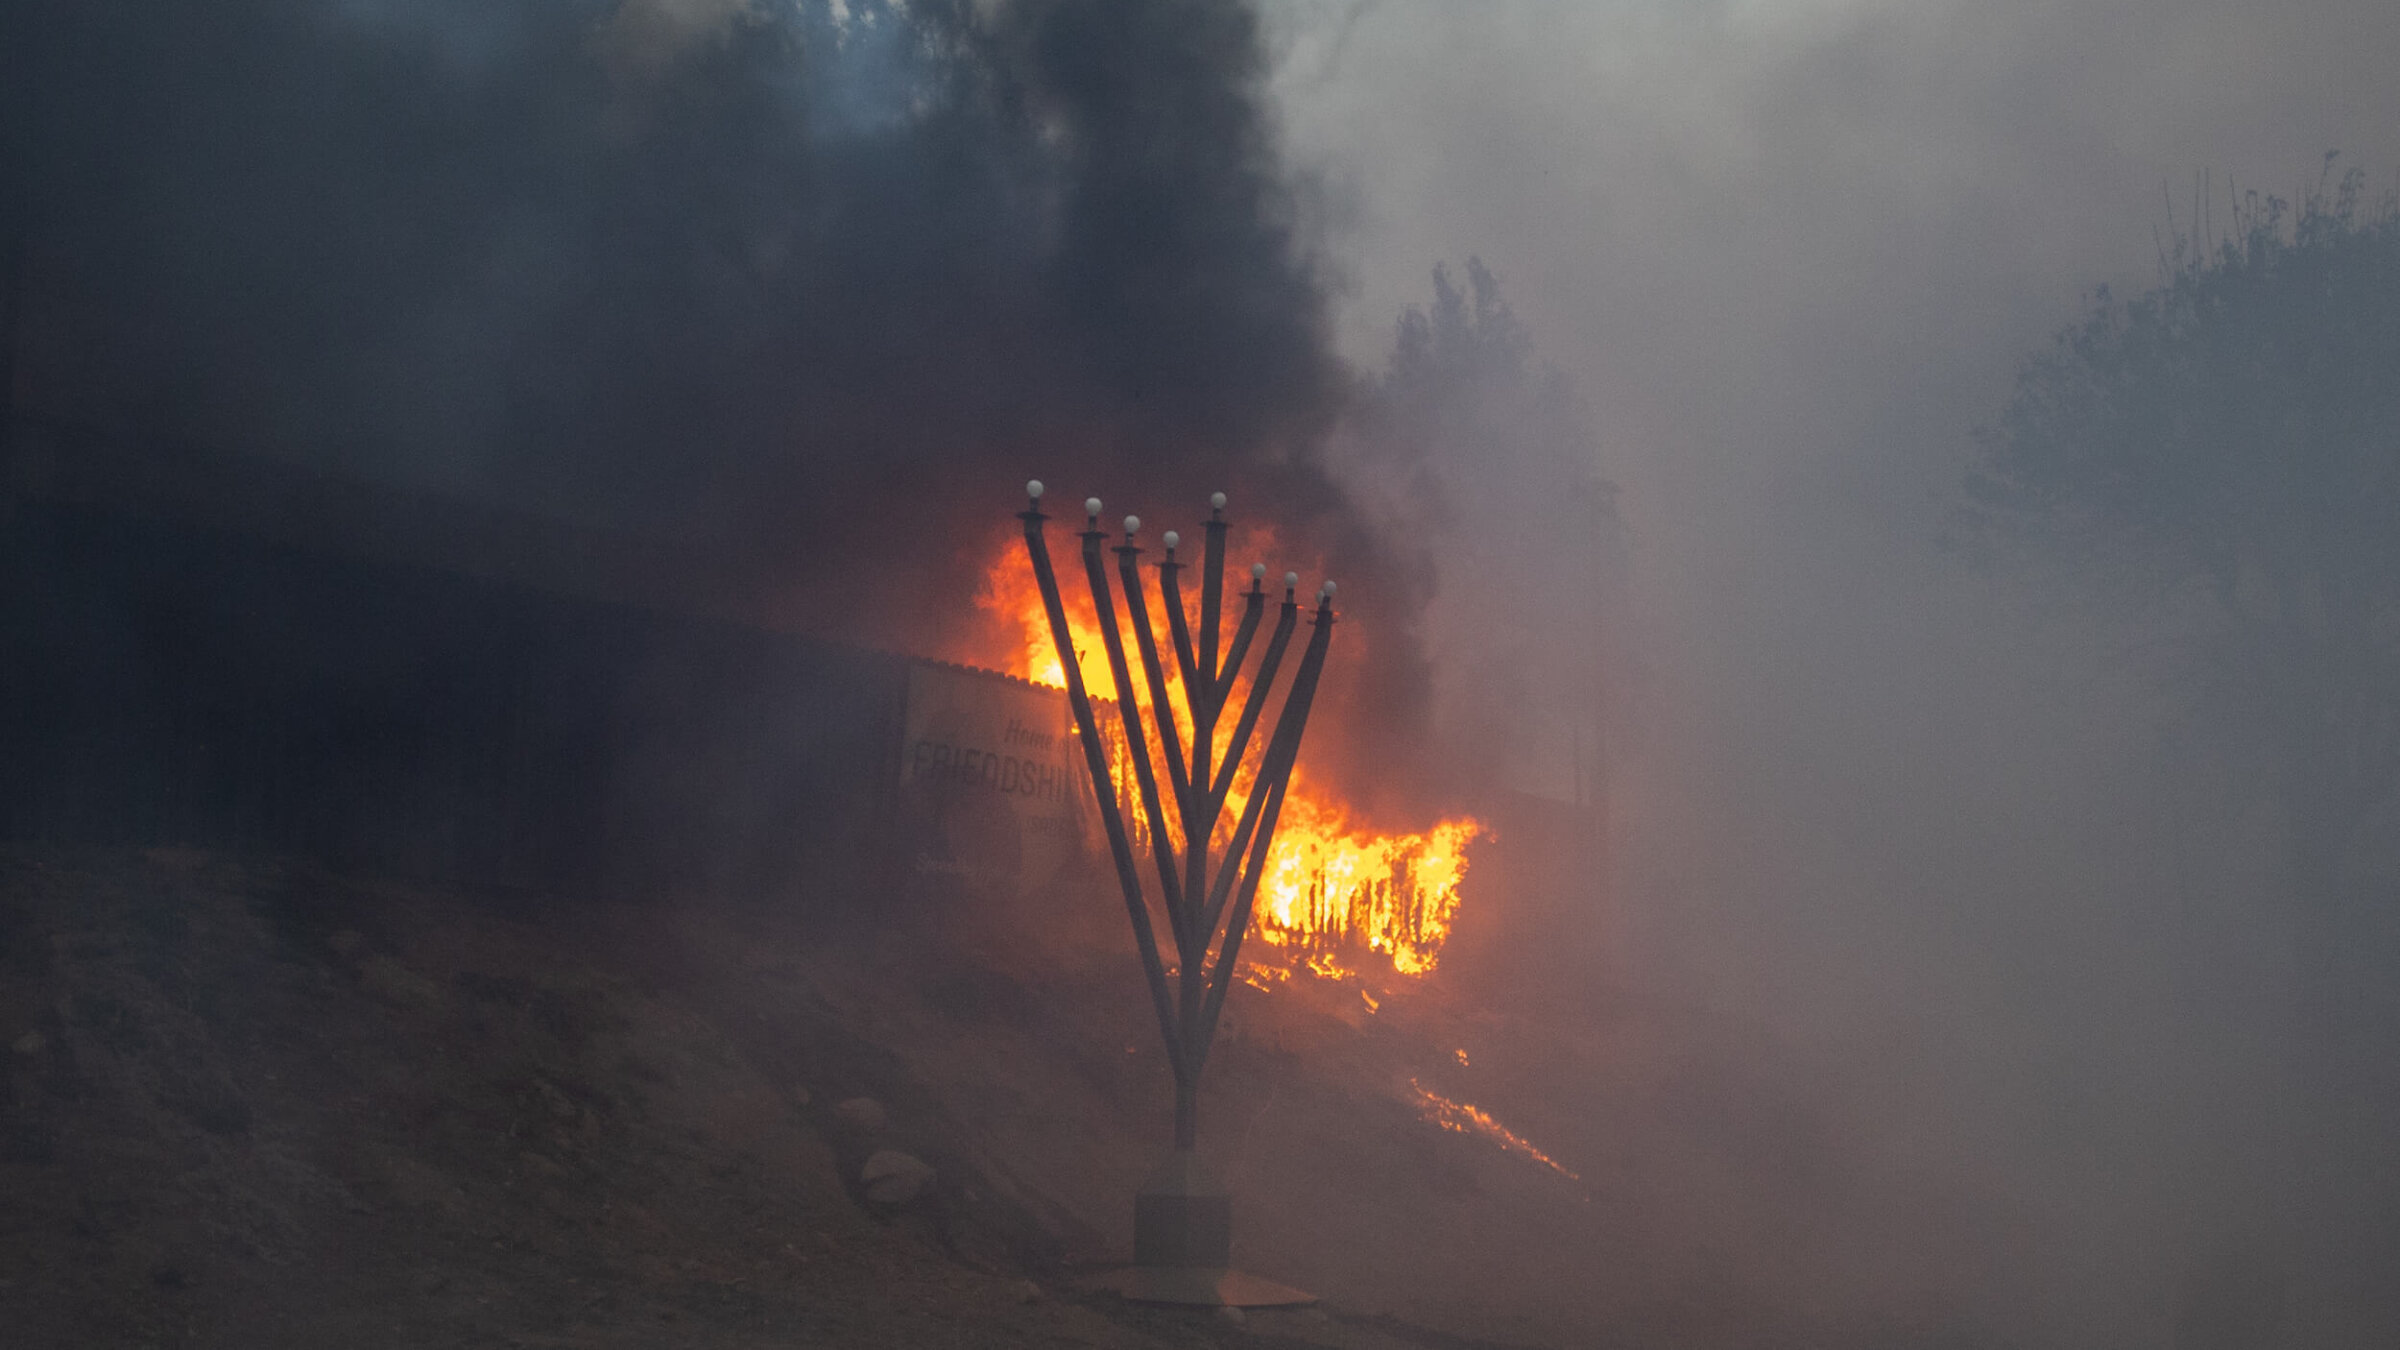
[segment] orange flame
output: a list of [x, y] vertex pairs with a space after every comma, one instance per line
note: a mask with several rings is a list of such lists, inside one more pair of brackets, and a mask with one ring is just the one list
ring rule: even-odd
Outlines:
[[1434, 969], [1452, 926], [1467, 865], [1466, 847], [1482, 830], [1473, 818], [1447, 819], [1418, 834], [1382, 835], [1349, 829], [1342, 805], [1314, 795], [1297, 778], [1285, 804], [1282, 820], [1260, 889], [1256, 912], [1259, 935], [1270, 945], [1315, 949], [1352, 947], [1379, 954], [1400, 974], [1420, 975]]
[[[1290, 785], [1254, 906], [1254, 931], [1266, 949], [1282, 949], [1282, 969], [1267, 979], [1282, 980], [1296, 967], [1335, 981], [1355, 975], [1351, 962], [1371, 959], [1400, 975], [1421, 976], [1435, 969], [1456, 915], [1471, 842], [1484, 830], [1469, 816], [1442, 820], [1419, 832], [1389, 835], [1351, 826], [1348, 808], [1296, 773]], [[986, 569], [976, 603], [1001, 635], [995, 649], [965, 657], [1035, 682], [1063, 688], [1065, 672], [1022, 544], [1011, 538]], [[1097, 704], [1117, 699], [1098, 618], [1073, 553], [1060, 551], [1061, 590], [1072, 645], [1085, 688]], [[1129, 767], [1125, 728], [1109, 717], [1111, 779], [1138, 845], [1147, 845], [1147, 827]], [[1246, 766], [1231, 785], [1216, 842], [1222, 846], [1247, 800], [1252, 767]], [[1167, 657], [1170, 713], [1187, 743], [1191, 728], [1171, 654]], [[1124, 638], [1137, 707], [1147, 718], [1154, 704], [1129, 636]], [[1241, 536], [1231, 557], [1273, 554], [1271, 531], [1255, 529]], [[1226, 633], [1239, 621], [1238, 571], [1226, 587]], [[1271, 707], [1252, 742], [1253, 761], [1273, 723]], [[1274, 954], [1253, 946], [1247, 963], [1273, 968]], [[1161, 795], [1170, 830], [1180, 830], [1170, 793]], [[1222, 758], [1234, 718], [1228, 715], [1219, 731], [1218, 757]]]
[[1412, 1078], [1409, 1085], [1415, 1094], [1421, 1117], [1445, 1130], [1482, 1136], [1505, 1150], [1538, 1162], [1570, 1180], [1581, 1181], [1580, 1176], [1498, 1121], [1487, 1110], [1434, 1093]]
[[[1005, 630], [1012, 630], [1021, 649], [995, 662], [987, 658], [981, 662], [1034, 682], [1063, 689], [1067, 680], [1048, 624], [1039, 588], [1020, 546], [1011, 539], [1001, 559], [987, 570], [975, 599], [976, 607], [994, 616]], [[1089, 595], [1062, 575], [1060, 588], [1085, 688], [1095, 700], [1117, 697], [1101, 639], [1097, 617]]]

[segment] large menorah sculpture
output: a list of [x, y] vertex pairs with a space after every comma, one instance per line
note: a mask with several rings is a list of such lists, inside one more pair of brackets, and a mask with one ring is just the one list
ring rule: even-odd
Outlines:
[[[1117, 698], [1119, 717], [1176, 961], [1171, 973], [1162, 957], [1136, 851], [1119, 803], [1044, 537], [1043, 484], [1028, 483], [1029, 507], [1020, 517], [1135, 939], [1175, 1082], [1174, 1151], [1167, 1165], [1137, 1196], [1133, 1295], [1158, 1301], [1255, 1305], [1306, 1301], [1307, 1295], [1229, 1272], [1231, 1200], [1196, 1158], [1197, 1089], [1236, 966], [1334, 626], [1331, 581], [1318, 593], [1313, 630], [1265, 747], [1257, 759], [1239, 819], [1219, 853], [1211, 847], [1298, 620], [1297, 575], [1286, 573], [1281, 611], [1218, 761], [1217, 731], [1265, 612], [1264, 564], [1257, 564], [1232, 643], [1219, 662], [1226, 522], [1224, 493], [1214, 494], [1206, 524], [1197, 633], [1185, 613], [1177, 534], [1168, 531], [1156, 573], [1191, 739], [1184, 745], [1139, 563], [1139, 518], [1126, 516], [1124, 542], [1113, 549], [1127, 617], [1150, 697], [1146, 711], [1133, 682], [1104, 561], [1099, 498], [1085, 501], [1084, 569]], [[1165, 812], [1153, 749], [1164, 765], [1175, 813]]]

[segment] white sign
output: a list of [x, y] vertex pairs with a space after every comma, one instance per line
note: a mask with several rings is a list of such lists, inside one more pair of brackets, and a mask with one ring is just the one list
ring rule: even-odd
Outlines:
[[1047, 883], [1084, 859], [1085, 823], [1093, 811], [1089, 778], [1064, 692], [990, 672], [920, 661], [911, 667], [900, 751], [899, 782], [918, 837], [918, 867], [973, 882], [1027, 890]]

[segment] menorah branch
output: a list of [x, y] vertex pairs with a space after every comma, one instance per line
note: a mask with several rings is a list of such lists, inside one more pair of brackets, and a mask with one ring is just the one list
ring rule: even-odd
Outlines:
[[1293, 593], [1297, 577], [1287, 573], [1286, 592], [1275, 630], [1245, 698], [1244, 707], [1229, 742], [1227, 758], [1211, 785], [1211, 815], [1221, 811], [1238, 765], [1243, 761], [1249, 741], [1264, 707], [1289, 641], [1296, 627], [1298, 609]]
[[[1150, 716], [1179, 806], [1188, 790], [1182, 744], [1150, 617], [1146, 590], [1139, 575], [1138, 556], [1141, 550], [1129, 543], [1115, 550], [1130, 624], [1151, 694]], [[1136, 518], [1129, 517], [1128, 540]]]
[[[1242, 860], [1239, 896], [1225, 927], [1225, 937], [1211, 973], [1211, 987], [1197, 1027], [1185, 1023], [1186, 1041], [1194, 1047], [1192, 1058], [1195, 1081], [1206, 1059], [1236, 965], [1283, 802], [1297, 758], [1298, 749], [1317, 688], [1334, 621], [1329, 593], [1321, 599], [1313, 635], [1260, 768], [1256, 795], [1267, 799], [1246, 859]], [[1214, 899], [1207, 921], [1212, 933], [1217, 919]], [[1227, 872], [1232, 872], [1235, 859], [1229, 852]]]
[[1218, 675], [1215, 688], [1220, 710], [1224, 699], [1230, 695], [1263, 613], [1264, 596], [1260, 581], [1265, 569], [1262, 563], [1254, 566], [1251, 590], [1244, 595], [1245, 608], [1230, 650]]
[[[1136, 778], [1137, 791], [1148, 821], [1153, 860], [1161, 880], [1162, 898], [1180, 959], [1187, 945], [1179, 874], [1166, 831], [1155, 778], [1148, 754], [1141, 706], [1129, 671], [1101, 556], [1105, 536], [1095, 527], [1083, 533], [1085, 570], [1118, 698], [1119, 718]], [[1109, 798], [1105, 811], [1115, 811], [1114, 798]], [[1095, 786], [1108, 780], [1095, 779]]]
[[[1081, 673], [1043, 533], [1044, 515], [1035, 507], [1021, 514], [1029, 556], [1044, 601], [1045, 613], [1053, 634], [1087, 766], [1095, 784], [1109, 782], [1107, 757]], [[1177, 1079], [1195, 1076], [1180, 1051], [1180, 1037], [1135, 858], [1121, 818], [1112, 808], [1099, 811], [1119, 878], [1139, 954], [1163, 1038], [1168, 1042]]]

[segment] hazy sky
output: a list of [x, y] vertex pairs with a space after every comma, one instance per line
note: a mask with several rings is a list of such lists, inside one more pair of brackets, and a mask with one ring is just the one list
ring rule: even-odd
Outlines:
[[2226, 183], [2291, 195], [2335, 148], [2386, 188], [2400, 169], [2400, 7], [2349, 0], [1963, 4], [1947, 0], [1788, 0], [1729, 4], [1612, 0], [1269, 0], [1288, 141], [1296, 165], [1321, 177], [1353, 289], [1342, 312], [1344, 347], [1359, 360], [1380, 356], [1399, 306], [1422, 298], [1432, 261], [1483, 255], [1549, 356], [1577, 375], [1602, 409], [1617, 470], [1658, 498], [1686, 487], [1696, 460], [1754, 470], [1895, 431], [1938, 437], [1989, 415], [2018, 354], [2069, 319], [2083, 287], [2147, 281], [2171, 188], [2181, 222], [2197, 171], [2213, 172], [2221, 224]]
[[[1985, 622], [1929, 547], [1972, 428], [1995, 417], [2019, 360], [2067, 324], [2094, 283], [2137, 288], [2155, 277], [2158, 234], [2189, 222], [2196, 173], [2211, 174], [2214, 223], [2225, 223], [2227, 184], [2290, 196], [2316, 179], [2328, 148], [2389, 189], [2400, 166], [2400, 7], [2353, 3], [1905, 4], [1884, 0], [1729, 5], [1547, 0], [1270, 0], [1277, 92], [1293, 164], [1315, 180], [1329, 249], [1347, 274], [1341, 341], [1355, 363], [1380, 361], [1398, 310], [1427, 297], [1430, 265], [1480, 254], [1532, 330], [1539, 353], [1571, 373], [1596, 408], [1605, 469], [1624, 486], [1649, 647], [1738, 762], [1742, 741], [1803, 727], [1834, 741], [1889, 736], [1894, 707], [1932, 698], [1925, 716], [1957, 729], [1953, 669], [1986, 673]], [[1745, 675], [1776, 669], [1771, 690]]]
[[[2155, 278], [2159, 235], [2190, 223], [2197, 174], [2208, 173], [2211, 224], [2226, 224], [2228, 188], [2296, 196], [2335, 148], [2382, 192], [2400, 175], [2400, 7], [2358, 3], [1902, 3], [1892, 0], [1700, 4], [1629, 0], [1268, 0], [1278, 100], [1293, 165], [1314, 181], [1329, 250], [1346, 277], [1338, 332], [1354, 363], [1380, 362], [1400, 308], [1427, 298], [1432, 263], [1481, 255], [1548, 358], [1572, 375], [1596, 408], [1605, 470], [1622, 484], [1653, 651], [1694, 644], [1681, 680], [1795, 659], [1790, 642], [1836, 642], [1821, 684], [1854, 688], [1860, 658], [1905, 663], [1962, 617], [1926, 549], [1973, 429], [1996, 416], [2019, 361], [2072, 319], [2091, 285], [2138, 288]], [[1867, 632], [1794, 621], [1821, 614]]]
[[1995, 418], [2019, 361], [2072, 319], [2091, 285], [2137, 289], [2155, 278], [2159, 235], [2190, 223], [2196, 174], [2208, 173], [2211, 224], [2227, 224], [2229, 188], [2296, 196], [2335, 149], [2381, 193], [2400, 175], [2400, 6], [2318, 0], [2276, 6], [2199, 2], [1965, 4], [1859, 0], [1720, 4], [1547, 0], [1268, 0], [1277, 97], [1293, 165], [1312, 179], [1329, 249], [1346, 276], [1338, 331], [1354, 363], [1380, 362], [1400, 308], [1428, 297], [1431, 264], [1481, 255], [1548, 358], [1572, 374], [1596, 408], [1605, 469], [1623, 485], [1653, 648], [1702, 694], [1756, 702], [1746, 669], [1780, 667], [1768, 720], [1786, 725], [1790, 697], [1828, 699], [1814, 726], [1884, 718], [1902, 689], [1860, 694], [1861, 679], [1941, 681], [1943, 662], [1976, 666], [1984, 617], [1961, 610], [1963, 580], [1928, 549], [1972, 429]]

